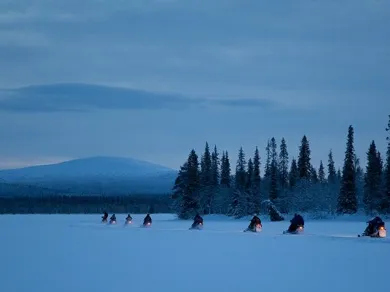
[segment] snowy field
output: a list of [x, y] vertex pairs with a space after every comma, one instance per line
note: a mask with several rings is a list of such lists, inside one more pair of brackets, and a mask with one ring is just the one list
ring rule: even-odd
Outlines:
[[259, 233], [243, 233], [249, 222], [221, 217], [205, 217], [204, 231], [188, 230], [191, 221], [178, 221], [171, 215], [152, 215], [153, 225], [148, 229], [139, 228], [144, 215], [133, 215], [134, 222], [131, 226], [123, 226], [125, 215], [117, 215], [118, 224], [113, 226], [100, 224], [100, 215], [0, 215], [1, 232], [0, 237], [0, 290], [6, 292], [131, 292], [198, 292], [295, 291], [299, 292], [346, 291], [390, 291], [388, 279], [390, 264], [390, 239], [356, 238], [357, 234], [362, 232], [366, 225], [364, 220], [357, 221], [351, 220], [344, 221], [328, 220], [305, 222], [305, 235], [280, 235], [288, 226], [289, 222], [263, 222], [263, 231]]

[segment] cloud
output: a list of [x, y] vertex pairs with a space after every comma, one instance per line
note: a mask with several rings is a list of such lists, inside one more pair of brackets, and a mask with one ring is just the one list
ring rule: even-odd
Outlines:
[[[387, 69], [390, 64], [389, 52], [390, 2], [386, 1], [366, 2], [357, 4], [353, 1], [312, 1], [304, 0], [276, 2], [272, 1], [250, 1], [245, 5], [229, 0], [203, 1], [117, 1], [115, 6], [108, 0], [66, 0], [52, 1], [36, 0], [32, 6], [25, 0], [4, 1], [0, 5], [0, 35], [4, 41], [0, 47], [0, 86], [19, 86], [44, 83], [75, 82], [98, 84], [122, 83], [129, 82], [136, 88], [159, 93], [158, 86], [163, 83], [168, 91], [187, 96], [199, 88], [205, 91], [223, 90], [226, 86], [238, 88], [249, 87], [256, 88], [258, 97], [263, 87], [270, 91], [293, 90], [297, 92], [295, 99], [309, 99], [302, 91], [317, 91], [313, 105], [319, 99], [331, 102], [350, 98], [351, 93], [365, 91], [369, 97], [374, 92], [388, 92]], [[337, 98], [332, 99], [319, 93], [325, 90], [333, 90]], [[241, 96], [247, 96], [250, 92], [241, 91]]]
[[0, 91], [0, 110], [7, 111], [30, 112], [78, 112], [98, 110], [150, 110], [167, 109], [180, 110], [187, 109], [193, 106], [215, 105], [236, 106], [242, 107], [243, 106], [267, 107], [273, 103], [271, 101], [256, 99], [239, 99], [217, 100], [202, 98], [189, 98], [173, 94], [149, 92], [145, 91], [125, 88], [86, 84], [52, 84], [50, 85], [38, 85], [25, 87], [14, 89], [4, 89]]
[[213, 103], [226, 106], [239, 107], [246, 107], [265, 108], [269, 108], [273, 106], [275, 106], [275, 102], [270, 101], [272, 100], [262, 99], [257, 99], [244, 98], [240, 99], [233, 99], [215, 100], [211, 102]]
[[[157, 157], [177, 167], [190, 148], [200, 141], [199, 149], [204, 149], [203, 141], [208, 140], [234, 152], [242, 145], [264, 144], [270, 136], [286, 137], [296, 153], [301, 135], [306, 133], [313, 142], [313, 161], [326, 158], [328, 148], [338, 149], [338, 160], [342, 162], [347, 126], [351, 123], [356, 126], [356, 143], [362, 159], [371, 139], [383, 142], [383, 125], [387, 125], [387, 114], [390, 107], [388, 73], [390, 65], [390, 1], [314, 1], [310, 0], [282, 1], [251, 1], [221, 0], [205, 1], [117, 0], [114, 6], [110, 0], [34, 0], [0, 1], [0, 88], [13, 88], [0, 92], [0, 136], [4, 138], [0, 150], [5, 156], [16, 157], [25, 152], [32, 156], [75, 156], [108, 153], [144, 157], [154, 161]], [[52, 115], [34, 113], [53, 111]], [[119, 109], [134, 109], [131, 113]]]

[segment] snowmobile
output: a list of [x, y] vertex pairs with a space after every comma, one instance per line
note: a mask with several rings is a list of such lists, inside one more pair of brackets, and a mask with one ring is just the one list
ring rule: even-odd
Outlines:
[[189, 229], [192, 230], [199, 230], [203, 229], [203, 223], [201, 222], [194, 222]]
[[249, 227], [245, 229], [244, 232], [260, 232], [262, 229], [262, 225], [258, 223], [256, 224], [255, 224], [252, 226], [247, 226]]
[[111, 217], [109, 223], [110, 224], [116, 224], [116, 216], [114, 215], [112, 216]]
[[125, 225], [128, 225], [132, 223], [132, 217], [129, 215], [128, 215], [125, 220]]
[[105, 214], [101, 217], [102, 219], [102, 223], [107, 223], [108, 213], [106, 212], [103, 213]]
[[366, 237], [381, 238], [385, 238], [387, 234], [384, 222], [382, 222], [377, 225], [379, 226], [368, 226], [364, 232], [360, 235], [359, 233], [358, 237]]
[[245, 232], [249, 232], [247, 231], [254, 232], [260, 232], [262, 229], [262, 223], [260, 218], [259, 218], [257, 213], [255, 214], [254, 214], [252, 219], [251, 220], [249, 226], [243, 231]]
[[151, 227], [151, 222], [144, 222], [141, 226], [141, 227], [146, 228]]
[[141, 224], [141, 227], [148, 228], [146, 227], [151, 227], [152, 221], [152, 219], [149, 213], [145, 216], [142, 226]]
[[301, 225], [298, 225], [296, 229], [295, 230], [290, 228], [287, 230], [283, 231], [283, 234], [299, 234], [303, 233], [304, 229], [305, 228]]
[[385, 226], [380, 226], [378, 232], [378, 237], [383, 238], [385, 238], [387, 234]]

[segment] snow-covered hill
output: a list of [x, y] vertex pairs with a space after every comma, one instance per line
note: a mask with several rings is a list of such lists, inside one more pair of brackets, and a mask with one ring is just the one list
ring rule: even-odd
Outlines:
[[103, 157], [92, 157], [72, 160], [54, 164], [28, 167], [16, 169], [0, 170], [0, 180], [9, 183], [28, 183], [50, 188], [63, 189], [73, 192], [96, 193], [103, 191], [106, 193], [151, 192], [169, 192], [173, 184], [177, 171], [167, 167], [144, 161], [128, 158], [101, 156]]
[[55, 179], [84, 178], [102, 177], [121, 178], [129, 178], [149, 176], [164, 174], [175, 171], [175, 170], [155, 164], [130, 158], [112, 157], [91, 157], [72, 160], [54, 164], [36, 166], [14, 169], [0, 171], [0, 178], [6, 181], [17, 181], [26, 180], [31, 181], [50, 178]]

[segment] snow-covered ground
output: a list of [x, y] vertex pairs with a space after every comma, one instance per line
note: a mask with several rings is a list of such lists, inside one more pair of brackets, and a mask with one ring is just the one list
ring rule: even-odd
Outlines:
[[362, 232], [366, 225], [364, 220], [337, 220], [305, 221], [305, 235], [280, 235], [288, 226], [288, 220], [283, 222], [263, 222], [263, 231], [257, 234], [241, 232], [247, 227], [248, 221], [230, 219], [219, 216], [205, 217], [204, 231], [188, 231], [191, 221], [178, 221], [171, 215], [152, 215], [153, 225], [148, 229], [139, 228], [144, 215], [133, 215], [134, 221], [131, 226], [123, 226], [125, 215], [117, 215], [118, 224], [114, 226], [100, 224], [100, 215], [2, 215], [0, 219], [0, 290], [6, 292], [96, 292], [100, 291], [111, 292], [129, 291], [134, 292], [195, 292], [294, 291], [300, 292], [345, 291], [390, 291], [388, 280], [390, 261], [390, 238], [383, 239], [357, 238], [357, 234]]

